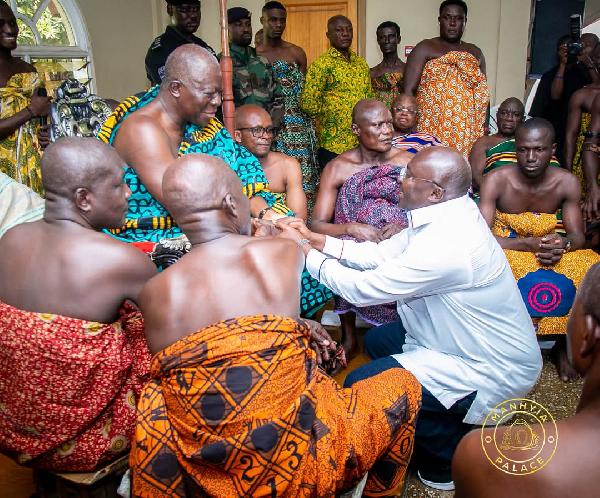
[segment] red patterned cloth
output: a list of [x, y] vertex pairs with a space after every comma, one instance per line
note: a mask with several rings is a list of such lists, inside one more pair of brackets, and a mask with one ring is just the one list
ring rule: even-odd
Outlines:
[[103, 324], [49, 314], [23, 311], [0, 302], [0, 451], [23, 465], [44, 469], [66, 471], [90, 471], [128, 449], [134, 434], [136, 419], [136, 407], [139, 395], [148, 377], [151, 357], [147, 347], [141, 314], [128, 304], [124, 306], [119, 320], [112, 324]]

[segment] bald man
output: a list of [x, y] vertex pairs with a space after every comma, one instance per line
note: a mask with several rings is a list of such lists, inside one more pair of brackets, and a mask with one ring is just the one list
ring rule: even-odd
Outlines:
[[[593, 498], [597, 496], [597, 470], [600, 457], [600, 435], [597, 430], [600, 414], [600, 264], [595, 264], [587, 273], [577, 293], [567, 328], [570, 361], [583, 378], [584, 382], [575, 416], [545, 425], [544, 429], [533, 419], [528, 427], [544, 442], [544, 448], [519, 448], [503, 450], [505, 456], [516, 462], [509, 464], [508, 469], [515, 465], [517, 469], [524, 463], [527, 470], [536, 470], [525, 475], [514, 475], [500, 470], [491, 463], [483, 452], [482, 438], [502, 438], [508, 431], [508, 427], [486, 428], [483, 433], [479, 430], [472, 432], [465, 437], [458, 448], [453, 463], [453, 473], [456, 484], [455, 498], [502, 498], [508, 496], [519, 498], [533, 497], [558, 498], [573, 496], [580, 498]], [[560, 436], [560, 442], [555, 445], [548, 438], [556, 433]], [[556, 452], [548, 462], [548, 457], [555, 448]], [[539, 460], [548, 463], [541, 469]], [[530, 437], [523, 442], [531, 443]]]
[[156, 267], [142, 252], [103, 233], [103, 229], [120, 227], [124, 221], [130, 189], [123, 182], [124, 161], [112, 147], [92, 138], [61, 138], [46, 149], [41, 162], [43, 183], [46, 193], [44, 219], [12, 227], [0, 240], [1, 253], [10, 256], [0, 259], [0, 395], [4, 416], [0, 416], [0, 451], [29, 466], [64, 471], [90, 471], [129, 447], [136, 420], [135, 403], [149, 369], [149, 357], [140, 314], [125, 302], [137, 303], [142, 286], [157, 273]]
[[335, 293], [357, 306], [369, 306], [395, 301], [400, 318], [398, 322], [371, 329], [364, 338], [364, 350], [373, 361], [350, 373], [345, 382], [345, 388], [399, 365], [414, 374], [422, 386], [423, 402], [417, 423], [414, 460], [422, 482], [437, 489], [452, 490], [451, 460], [457, 445], [473, 424], [482, 424], [489, 411], [501, 401], [526, 395], [536, 382], [542, 367], [542, 361], [532, 325], [503, 252], [468, 193], [471, 182], [471, 169], [463, 156], [454, 149], [443, 147], [431, 147], [417, 153], [407, 165], [400, 187], [400, 206], [408, 212], [409, 228], [380, 243], [344, 241], [310, 231], [298, 220], [275, 222], [291, 240], [307, 239], [302, 245], [308, 270]]
[[251, 226], [247, 199], [241, 192], [241, 182], [221, 160], [200, 154], [178, 159], [163, 175], [163, 192], [167, 207], [194, 247], [191, 252], [147, 284], [141, 295], [141, 307], [146, 319], [146, 332], [153, 357], [153, 378], [144, 390], [136, 442], [130, 456], [134, 496], [260, 496], [334, 496], [357, 484], [369, 470], [364, 496], [382, 496], [401, 482], [412, 450], [412, 438], [419, 399], [418, 384], [411, 374], [397, 368], [343, 392], [334, 380], [318, 369], [315, 354], [307, 345], [316, 335], [321, 348], [331, 347], [331, 340], [298, 317], [300, 278], [304, 258], [298, 246], [282, 237], [250, 237]]
[[[375, 99], [363, 99], [357, 103], [352, 112], [352, 132], [359, 142], [359, 146], [341, 154], [329, 163], [323, 171], [317, 198], [311, 221], [311, 230], [338, 238], [362, 241], [368, 240], [377, 242], [389, 237], [406, 226], [405, 214], [398, 204], [398, 174], [413, 156], [408, 152], [392, 147], [392, 118], [389, 110], [384, 103]], [[355, 322], [357, 312], [364, 320], [375, 325], [381, 325], [398, 319], [394, 304], [370, 309], [357, 309], [348, 303], [336, 298], [336, 311], [340, 314], [342, 329], [342, 344], [349, 360], [358, 353]]]
[[174, 50], [167, 60], [164, 79], [160, 87], [155, 87], [140, 97], [132, 97], [124, 101], [105, 125], [99, 134], [100, 139], [113, 145], [126, 161], [125, 181], [132, 189], [125, 227], [112, 233], [117, 237], [130, 242], [150, 241], [157, 242], [161, 239], [180, 236], [182, 232], [173, 222], [172, 218], [164, 206], [161, 188], [162, 174], [178, 155], [199, 152], [226, 158], [227, 163], [237, 172], [242, 181], [244, 190], [250, 198], [251, 213], [256, 217], [274, 219], [289, 212], [285, 206], [277, 204], [273, 195], [266, 191], [267, 182], [260, 164], [253, 156], [238, 148], [215, 114], [221, 103], [222, 78], [219, 64], [211, 53], [194, 44], [186, 44]]
[[307, 208], [307, 197], [303, 188], [303, 177], [300, 165], [296, 159], [282, 153], [271, 151], [271, 144], [277, 137], [278, 128], [274, 128], [271, 116], [262, 108], [253, 104], [247, 104], [236, 108], [234, 140], [244, 147], [258, 159], [269, 183], [269, 190], [292, 210], [295, 216], [301, 218], [306, 222], [308, 217]]

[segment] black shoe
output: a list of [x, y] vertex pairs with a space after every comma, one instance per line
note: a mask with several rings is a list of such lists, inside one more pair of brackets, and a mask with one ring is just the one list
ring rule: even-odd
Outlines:
[[438, 490], [447, 491], [451, 491], [455, 489], [454, 483], [452, 479], [451, 470], [451, 466], [438, 469], [418, 469], [417, 474], [419, 479], [424, 485]]

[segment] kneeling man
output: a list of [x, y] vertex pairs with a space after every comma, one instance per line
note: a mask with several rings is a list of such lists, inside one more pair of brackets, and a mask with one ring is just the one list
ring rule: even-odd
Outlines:
[[347, 375], [346, 385], [353, 385], [400, 365], [415, 375], [422, 385], [423, 405], [418, 418], [415, 442], [415, 458], [419, 476], [424, 483], [438, 489], [452, 490], [451, 459], [460, 439], [470, 430], [471, 424], [481, 424], [492, 408], [504, 400], [525, 395], [534, 385], [541, 370], [542, 362], [532, 325], [503, 252], [468, 193], [471, 182], [471, 169], [464, 157], [453, 148], [431, 147], [417, 153], [407, 166], [400, 188], [400, 206], [407, 210], [408, 228], [389, 239], [378, 243], [345, 241], [311, 232], [299, 221], [276, 221], [288, 237], [301, 242], [309, 271], [336, 294], [361, 307], [396, 301], [400, 321], [371, 329], [364, 338], [364, 352], [374, 360]]
[[129, 305], [122, 307], [125, 301], [137, 302], [142, 286], [158, 271], [150, 259], [138, 250], [100, 231], [121, 226], [127, 212], [130, 191], [123, 181], [124, 161], [112, 147], [90, 138], [63, 138], [46, 148], [41, 163], [43, 183], [46, 194], [43, 220], [18, 225], [7, 231], [0, 241], [0, 252], [10, 257], [0, 258], [0, 451], [21, 463], [32, 467], [63, 471], [89, 471], [129, 448], [136, 421], [136, 402], [148, 374], [150, 357], [144, 336], [143, 323], [139, 312]]
[[399, 367], [356, 383], [352, 389], [341, 389], [336, 382], [318, 369], [315, 354], [308, 346], [311, 334], [307, 323], [298, 317], [300, 276], [303, 265], [302, 253], [294, 243], [279, 237], [250, 237], [249, 203], [234, 172], [219, 159], [199, 154], [178, 159], [163, 175], [163, 195], [167, 208], [194, 247], [173, 266], [149, 282], [142, 292], [141, 305], [146, 321], [146, 334], [152, 354], [152, 379], [145, 389], [139, 407], [140, 417], [130, 461], [133, 472], [133, 496], [144, 497], [164, 496], [333, 496], [355, 485], [369, 471], [364, 496], [384, 496], [401, 482], [412, 452], [412, 439], [420, 397], [419, 385], [412, 375]]
[[[566, 324], [576, 291], [586, 272], [600, 257], [591, 250], [580, 250], [585, 242], [583, 218], [580, 208], [581, 186], [577, 177], [564, 169], [550, 166], [550, 160], [555, 151], [554, 130], [549, 122], [541, 118], [533, 118], [518, 126], [515, 141], [517, 164], [504, 166], [487, 174], [482, 182], [480, 208], [483, 215], [506, 254], [537, 333], [541, 335], [559, 335], [555, 348], [557, 369], [562, 381], [572, 380], [578, 376], [569, 364], [566, 354]], [[556, 234], [557, 212], [562, 207], [563, 222], [566, 238]]]

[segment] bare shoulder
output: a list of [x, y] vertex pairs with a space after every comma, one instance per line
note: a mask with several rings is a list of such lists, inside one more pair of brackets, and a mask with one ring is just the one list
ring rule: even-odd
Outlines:
[[388, 160], [393, 162], [393, 164], [400, 166], [406, 166], [410, 160], [415, 156], [411, 153], [405, 150], [394, 147], [390, 150], [391, 154]]
[[323, 180], [328, 180], [324, 183], [336, 186], [341, 186], [345, 181], [354, 171], [353, 164], [357, 164], [357, 154], [355, 149], [353, 149], [344, 152], [329, 162], [323, 170], [321, 177], [321, 185], [323, 185]]
[[242, 253], [250, 256], [254, 260], [267, 262], [272, 266], [276, 263], [284, 267], [286, 261], [293, 261], [296, 255], [299, 251], [296, 244], [291, 240], [275, 236], [267, 236], [265, 237], [256, 237], [248, 238], [248, 240], [241, 248]]
[[281, 168], [290, 169], [301, 168], [297, 160], [285, 154], [278, 152], [271, 152], [270, 155], [272, 155], [272, 164], [276, 166]]
[[581, 183], [579, 179], [575, 174], [560, 167], [553, 166], [549, 166], [548, 171], [550, 178], [554, 179], [557, 183], [560, 191], [561, 190], [566, 194], [571, 193], [575, 193], [581, 189]]

